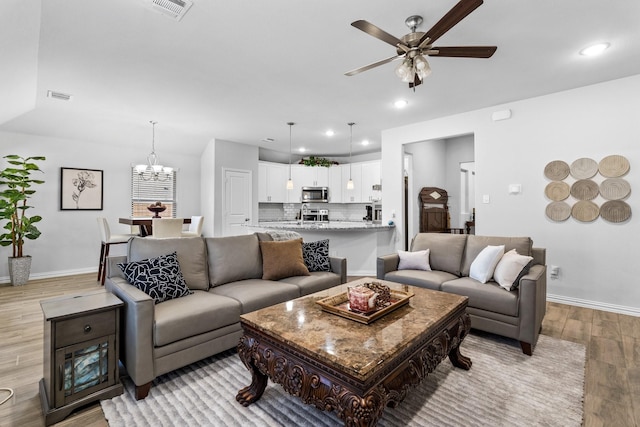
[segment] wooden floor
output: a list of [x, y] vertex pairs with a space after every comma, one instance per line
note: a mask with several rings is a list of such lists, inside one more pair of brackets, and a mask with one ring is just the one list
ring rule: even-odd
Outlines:
[[[585, 426], [640, 426], [640, 318], [601, 311], [553, 303], [549, 303], [543, 326], [542, 334], [581, 343], [587, 345], [587, 359], [585, 381]], [[37, 385], [43, 374], [43, 320], [39, 301], [46, 298], [98, 288], [94, 274], [33, 281], [24, 286], [16, 287], [0, 285], [0, 388], [12, 388], [16, 393], [9, 401], [0, 406], [0, 426], [44, 426]], [[107, 425], [99, 404], [94, 404], [71, 415], [56, 426], [72, 426], [95, 427]], [[9, 393], [0, 392], [0, 402]], [[558, 387], [562, 387], [562, 379], [558, 377]]]

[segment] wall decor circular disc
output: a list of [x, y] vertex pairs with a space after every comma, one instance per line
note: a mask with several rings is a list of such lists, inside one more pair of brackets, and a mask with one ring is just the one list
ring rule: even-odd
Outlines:
[[625, 180], [621, 178], [606, 178], [600, 185], [600, 193], [602, 197], [608, 200], [618, 200], [623, 199], [630, 194], [631, 188], [629, 183]]
[[593, 177], [598, 171], [598, 165], [596, 161], [592, 159], [588, 158], [581, 158], [574, 161], [571, 165], [570, 169], [571, 175], [577, 179], [587, 179]]
[[571, 208], [566, 202], [560, 201], [555, 201], [547, 205], [545, 212], [546, 216], [551, 220], [559, 222], [567, 220], [571, 215]]
[[617, 223], [623, 222], [629, 219], [631, 215], [631, 208], [626, 202], [619, 200], [612, 200], [604, 203], [600, 209], [600, 214], [602, 218], [610, 222]]
[[610, 178], [620, 177], [624, 175], [629, 171], [630, 167], [629, 161], [624, 156], [618, 155], [611, 155], [602, 159], [599, 164], [599, 173], [605, 177], [612, 177]]
[[546, 165], [544, 170], [544, 174], [547, 178], [555, 181], [559, 181], [565, 179], [569, 174], [570, 170], [569, 165], [565, 162], [560, 160], [556, 160], [550, 162]]
[[571, 187], [570, 194], [575, 198], [579, 200], [591, 200], [595, 198], [599, 193], [599, 188], [597, 183], [589, 179], [582, 179], [573, 183]]
[[591, 222], [595, 220], [599, 215], [599, 209], [597, 205], [590, 201], [582, 200], [574, 204], [571, 211], [572, 216], [577, 220], [583, 222]]
[[564, 200], [569, 197], [570, 191], [570, 186], [566, 183], [562, 181], [553, 181], [546, 186], [545, 190], [545, 194], [550, 200], [555, 201], [560, 201]]

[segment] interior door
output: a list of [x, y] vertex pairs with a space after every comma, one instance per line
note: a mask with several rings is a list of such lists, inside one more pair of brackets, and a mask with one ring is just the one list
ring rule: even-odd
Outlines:
[[252, 172], [249, 170], [223, 169], [224, 184], [223, 205], [224, 226], [222, 231], [224, 236], [247, 234], [250, 230], [243, 226], [250, 223], [251, 219], [252, 205]]

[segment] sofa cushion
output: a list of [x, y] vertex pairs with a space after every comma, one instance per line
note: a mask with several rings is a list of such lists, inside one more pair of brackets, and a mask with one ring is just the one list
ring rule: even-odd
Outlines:
[[155, 346], [163, 346], [186, 338], [204, 333], [239, 322], [241, 306], [236, 300], [204, 291], [197, 291], [192, 295], [160, 304], [155, 307], [153, 337]]
[[262, 258], [260, 250], [258, 238], [254, 233], [250, 235], [243, 235], [213, 238], [206, 238], [205, 241], [208, 249], [209, 275], [212, 287], [227, 283], [242, 280], [258, 278], [262, 278]]
[[515, 249], [512, 249], [504, 254], [494, 270], [494, 280], [502, 287], [507, 290], [512, 290], [518, 287], [520, 278], [528, 272], [533, 258], [532, 256], [519, 255]]
[[447, 272], [436, 270], [429, 271], [415, 270], [399, 270], [390, 272], [385, 275], [384, 280], [435, 290], [440, 290], [442, 283], [458, 278], [457, 276]]
[[241, 304], [241, 310], [242, 314], [300, 297], [300, 290], [297, 285], [276, 281], [270, 281], [259, 279], [249, 279], [225, 284], [211, 288], [209, 292], [235, 299]]
[[119, 263], [118, 265], [125, 275], [128, 282], [153, 298], [155, 305], [173, 299], [186, 296], [192, 293], [186, 285], [177, 258], [176, 251], [171, 254], [127, 263]]
[[500, 245], [505, 245], [505, 252], [516, 249], [519, 254], [529, 256], [531, 255], [532, 241], [529, 237], [506, 237], [486, 236], [468, 235], [467, 238], [462, 265], [462, 276], [469, 276], [469, 273], [471, 264], [477, 256], [486, 246], [491, 245], [495, 246]]
[[462, 258], [466, 243], [467, 235], [459, 235], [443, 233], [419, 233], [413, 238], [410, 251], [416, 251], [430, 249], [430, 256], [429, 260], [431, 269], [443, 271], [459, 276], [462, 262]]
[[399, 261], [398, 266], [398, 270], [421, 270], [430, 271], [431, 269], [429, 262], [429, 248], [424, 250], [418, 251], [413, 252], [409, 251], [398, 250]]
[[331, 272], [331, 265], [329, 259], [329, 239], [320, 240], [311, 242], [303, 242], [302, 246], [303, 258], [305, 264], [309, 271], [310, 272], [315, 272], [324, 271]]
[[309, 276], [295, 276], [281, 279], [280, 282], [283, 282], [293, 284], [299, 287], [300, 291], [300, 296], [304, 296], [309, 294], [327, 289], [341, 284], [341, 276], [332, 272], [311, 272]]
[[303, 240], [300, 238], [295, 240], [275, 241], [259, 241], [262, 257], [263, 271], [262, 280], [277, 280], [288, 277], [295, 276], [309, 276], [309, 271], [304, 262], [303, 257], [302, 246]]
[[502, 314], [510, 316], [518, 316], [518, 291], [506, 291], [493, 281], [483, 284], [469, 277], [464, 277], [442, 283], [441, 290], [447, 292], [469, 297], [468, 306], [488, 311]]
[[127, 257], [128, 262], [139, 261], [164, 255], [175, 251], [179, 262], [186, 285], [192, 290], [208, 290], [209, 286], [208, 270], [205, 244], [202, 238], [175, 238], [155, 239], [138, 237], [134, 237], [129, 241]]
[[482, 250], [473, 261], [470, 267], [469, 277], [470, 277], [482, 283], [485, 283], [492, 278], [495, 269], [498, 263], [504, 254], [504, 245], [494, 246], [489, 245]]

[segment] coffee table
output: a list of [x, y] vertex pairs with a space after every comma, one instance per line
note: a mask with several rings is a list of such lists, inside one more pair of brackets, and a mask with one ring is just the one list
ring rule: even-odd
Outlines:
[[[466, 313], [467, 297], [373, 279], [364, 278], [314, 294], [252, 312], [241, 316], [243, 335], [238, 346], [239, 356], [252, 375], [252, 383], [238, 392], [236, 399], [245, 407], [259, 399], [265, 390], [268, 378], [280, 385], [289, 393], [322, 410], [335, 411], [347, 426], [375, 426], [386, 406], [394, 407], [447, 356], [454, 366], [469, 370], [472, 361], [460, 353], [459, 345], [470, 330], [470, 318]], [[323, 311], [316, 301], [345, 292], [347, 287], [374, 280], [386, 284], [391, 288], [415, 294], [407, 304], [389, 313], [372, 323], [366, 324]]]

